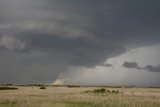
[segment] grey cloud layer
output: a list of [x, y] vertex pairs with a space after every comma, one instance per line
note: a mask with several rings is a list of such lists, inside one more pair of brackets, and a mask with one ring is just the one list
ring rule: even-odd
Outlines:
[[125, 61], [122, 66], [128, 68], [132, 68], [141, 69], [137, 63], [135, 62], [129, 62]]
[[151, 65], [147, 65], [146, 67], [140, 67], [137, 62], [129, 62], [125, 61], [122, 66], [126, 68], [136, 69], [149, 71], [150, 72], [160, 72], [160, 65], [155, 66]]
[[23, 50], [25, 47], [25, 42], [23, 42], [18, 39], [11, 36], [2, 36], [0, 39], [0, 48], [2, 48], [10, 50]]
[[160, 65], [155, 66], [151, 65], [148, 65], [144, 68], [148, 71], [151, 72], [160, 72]]
[[[160, 2], [157, 0], [152, 1], [150, 0], [137, 0], [131, 1], [125, 0], [121, 1], [117, 0], [98, 0], [83, 0], [79, 1], [71, 0], [4, 0], [0, 0], [0, 53], [4, 53], [0, 57], [4, 57], [1, 63], [4, 61], [8, 61], [12, 58], [19, 61], [17, 63], [2, 67], [1, 72], [3, 75], [3, 77], [8, 77], [13, 76], [16, 81], [16, 73], [19, 72], [28, 73], [28, 75], [36, 75], [36, 78], [39, 78], [41, 74], [45, 74], [45, 72], [52, 72], [51, 75], [46, 73], [45, 80], [48, 75], [53, 76], [53, 81], [61, 73], [67, 71], [69, 66], [78, 66], [93, 67], [97, 65], [103, 64], [106, 59], [112, 57], [125, 53], [125, 48], [131, 47], [137, 47], [149, 45], [155, 43], [159, 43], [160, 38], [159, 33], [160, 35], [159, 27], [160, 29], [160, 13], [159, 15], [160, 8], [159, 6]], [[47, 67], [48, 64], [52, 66], [56, 66], [54, 70], [53, 67]], [[4, 72], [9, 72], [11, 76], [9, 76]], [[16, 72], [12, 72], [13, 67], [14, 68]], [[11, 57], [6, 57], [11, 53]], [[25, 54], [28, 58], [23, 58]], [[37, 57], [41, 55], [44, 57]], [[18, 66], [23, 66], [23, 70], [21, 67]], [[149, 67], [150, 70], [153, 67]], [[21, 79], [17, 80], [21, 82]], [[13, 52], [15, 54], [12, 56]], [[20, 62], [23, 60], [23, 63]], [[27, 77], [34, 78], [29, 76]], [[59, 69], [64, 68], [66, 69]]]

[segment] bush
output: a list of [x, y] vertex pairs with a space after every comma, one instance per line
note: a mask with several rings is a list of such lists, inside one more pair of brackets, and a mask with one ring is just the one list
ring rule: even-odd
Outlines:
[[112, 92], [110, 90], [106, 90], [107, 94], [108, 93]]
[[67, 87], [72, 88], [79, 87], [81, 86], [73, 85], [67, 85]]
[[0, 87], [0, 90], [18, 90], [18, 88], [14, 87]]
[[106, 92], [106, 89], [102, 88], [98, 89], [94, 89], [94, 91], [92, 92], [97, 93], [102, 93]]
[[104, 88], [99, 88], [101, 89], [88, 90], [82, 92], [87, 93], [108, 93], [119, 94], [121, 92], [118, 90], [113, 90], [109, 91], [111, 90], [107, 90]]
[[119, 93], [119, 90], [112, 90], [111, 94], [112, 93], [117, 93], [115, 94]]
[[41, 86], [40, 89], [46, 89], [46, 87], [45, 86]]

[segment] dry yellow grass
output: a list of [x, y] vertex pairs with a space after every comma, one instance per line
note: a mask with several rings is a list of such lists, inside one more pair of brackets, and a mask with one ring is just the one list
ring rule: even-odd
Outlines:
[[109, 93], [85, 93], [86, 90], [93, 90], [98, 88], [96, 87], [78, 87], [74, 88], [64, 87], [46, 87], [46, 89], [42, 90], [39, 89], [39, 87], [19, 87], [18, 86], [19, 90], [0, 90], [0, 107], [160, 107], [160, 89], [148, 88], [107, 88], [105, 89], [112, 90], [118, 90], [122, 93], [117, 94]]

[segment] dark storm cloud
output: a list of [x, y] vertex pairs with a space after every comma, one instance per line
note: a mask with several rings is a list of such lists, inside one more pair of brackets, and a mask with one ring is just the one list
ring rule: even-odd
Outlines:
[[111, 64], [107, 63], [102, 65], [105, 67], [111, 68], [115, 67]]
[[144, 68], [148, 71], [151, 72], [160, 72], [160, 65], [155, 66], [151, 65], [148, 65]]
[[147, 65], [146, 67], [140, 67], [137, 62], [129, 62], [125, 61], [122, 66], [126, 68], [137, 69], [141, 70], [145, 70], [149, 72], [160, 72], [160, 65], [155, 66], [151, 65]]
[[[82, 0], [80, 1], [70, 0], [5, 0], [0, 0], [0, 49], [1, 57], [3, 57], [2, 63], [11, 59], [18, 60], [17, 64], [12, 61], [11, 60], [10, 64], [4, 63], [5, 66], [1, 67], [1, 74], [3, 74], [3, 77], [14, 77], [15, 80], [17, 72], [23, 72], [18, 75], [21, 75], [23, 79], [23, 73], [28, 73], [28, 78], [34, 78], [34, 76], [32, 77], [29, 75], [35, 75], [35, 78], [40, 78], [42, 74], [46, 80], [49, 75], [53, 77], [53, 81], [61, 73], [67, 71], [69, 66], [78, 66], [93, 67], [97, 65], [103, 64], [106, 59], [125, 53], [125, 48], [133, 47], [137, 47], [149, 45], [155, 43], [159, 43], [160, 38], [159, 33], [160, 35], [159, 27], [160, 29], [160, 13], [159, 15], [160, 7], [159, 8], [160, 2], [159, 0], [150, 1], [152, 0], [137, 0], [131, 1], [125, 0], [121, 1], [117, 0]], [[130, 65], [136, 67], [136, 63]], [[39, 79], [35, 79], [36, 81], [41, 80]], [[4, 82], [6, 80], [3, 78]], [[6, 56], [10, 55], [10, 57]], [[52, 76], [49, 72], [51, 72]], [[6, 74], [10, 73], [10, 75]], [[21, 79], [17, 80], [20, 81]]]
[[138, 62], [129, 62], [125, 61], [122, 66], [128, 68], [133, 68], [140, 69], [140, 68], [137, 63]]

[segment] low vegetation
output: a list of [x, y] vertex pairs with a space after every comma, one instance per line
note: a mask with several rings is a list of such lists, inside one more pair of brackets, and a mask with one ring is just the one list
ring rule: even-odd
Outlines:
[[104, 88], [97, 88], [99, 89], [90, 90], [86, 90], [83, 92], [88, 93], [112, 93], [119, 94], [121, 92], [118, 90], [107, 90]]
[[46, 89], [46, 87], [45, 86], [41, 86], [40, 89]]
[[67, 85], [67, 87], [72, 88], [79, 87], [81, 86], [73, 85]]
[[102, 88], [98, 89], [94, 89], [93, 92], [96, 93], [102, 93], [106, 92], [106, 89]]
[[16, 87], [0, 87], [0, 90], [18, 90], [18, 88]]
[[45, 86], [46, 90], [42, 90], [38, 89], [41, 87], [33, 86], [34, 87], [26, 86], [15, 86], [20, 90], [11, 90], [7, 91], [3, 90], [0, 90], [0, 107], [160, 107], [160, 89], [158, 88], [122, 88], [94, 87], [82, 87], [72, 88], [64, 86], [65, 87], [53, 86]]

